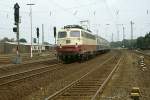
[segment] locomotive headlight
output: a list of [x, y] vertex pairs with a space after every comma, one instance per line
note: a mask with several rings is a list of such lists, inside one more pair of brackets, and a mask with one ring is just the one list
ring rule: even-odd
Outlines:
[[77, 48], [78, 47], [78, 43], [76, 43], [75, 47]]
[[62, 48], [61, 44], [60, 43], [60, 48]]

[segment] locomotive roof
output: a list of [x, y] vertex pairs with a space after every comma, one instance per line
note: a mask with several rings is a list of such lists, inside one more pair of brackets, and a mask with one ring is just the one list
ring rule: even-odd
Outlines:
[[82, 26], [78, 25], [68, 25], [64, 26], [64, 29], [73, 28], [75, 28], [85, 30], [89, 32], [91, 32], [91, 30], [83, 28]]

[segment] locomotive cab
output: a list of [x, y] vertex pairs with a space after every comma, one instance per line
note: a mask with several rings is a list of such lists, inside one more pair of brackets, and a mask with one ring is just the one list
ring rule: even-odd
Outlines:
[[81, 42], [81, 38], [79, 37], [81, 37], [80, 30], [76, 29], [69, 29], [65, 30], [62, 30], [58, 32], [57, 48], [57, 52], [58, 51], [61, 53], [74, 53], [79, 51], [80, 46]]

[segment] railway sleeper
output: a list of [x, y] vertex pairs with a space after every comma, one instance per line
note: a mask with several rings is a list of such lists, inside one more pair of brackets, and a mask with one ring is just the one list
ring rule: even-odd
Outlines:
[[100, 83], [104, 81], [105, 79], [101, 77], [103, 75], [99, 75], [101, 76], [97, 76], [99, 77], [94, 79], [96, 80], [93, 80], [93, 77], [88, 77], [88, 81], [87, 78], [85, 81], [83, 78], [82, 82], [87, 82], [85, 83], [89, 82], [93, 82]]
[[99, 83], [101, 81], [99, 80], [84, 80], [82, 81], [78, 82], [80, 83]]
[[86, 89], [87, 88], [91, 89], [89, 88], [97, 88], [97, 86], [76, 86], [71, 88], [80, 88], [84, 89], [85, 88]]
[[84, 89], [85, 88], [90, 88], [88, 89], [93, 88], [97, 88], [97, 86], [76, 86], [72, 88], [80, 88]]
[[97, 82], [101, 81], [97, 79], [97, 80], [90, 79], [86, 79], [86, 81], [84, 78], [82, 82]]
[[91, 89], [86, 88], [88, 89], [79, 88], [81, 89], [72, 89], [67, 91], [70, 92], [96, 92], [97, 88]]
[[93, 92], [88, 91], [90, 92], [85, 92], [79, 91], [81, 92], [78, 91], [74, 91], [76, 92], [67, 92], [61, 95], [64, 96], [88, 96], [92, 95], [90, 96], [94, 95], [95, 92], [91, 91]]
[[76, 86], [89, 86], [87, 87], [96, 86], [101, 86], [101, 84], [79, 84]]
[[73, 88], [70, 90], [67, 91], [96, 91], [98, 87], [96, 88]]
[[101, 82], [80, 82], [77, 84], [99, 84]]
[[102, 81], [97, 82], [99, 81], [95, 82], [80, 82], [77, 84], [100, 84], [101, 82]]
[[88, 96], [80, 96], [79, 98], [78, 94], [76, 97], [76, 95], [74, 96], [60, 96], [60, 98], [56, 100], [90, 100], [91, 98], [91, 96], [86, 95]]

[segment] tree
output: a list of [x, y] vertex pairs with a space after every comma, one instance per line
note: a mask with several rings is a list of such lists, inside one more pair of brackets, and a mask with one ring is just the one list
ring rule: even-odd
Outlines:
[[131, 41], [126, 39], [125, 38], [122, 42], [124, 43], [125, 48], [132, 48], [130, 47], [131, 45]]
[[150, 32], [146, 34], [144, 39], [145, 41], [144, 40], [144, 44], [146, 48], [146, 49], [150, 49]]
[[146, 34], [145, 37], [139, 37], [137, 40], [137, 47], [141, 49], [150, 49], [150, 32]]
[[112, 42], [110, 43], [111, 47], [118, 48], [116, 47], [121, 47], [122, 46], [122, 42], [120, 41], [116, 41], [118, 42]]
[[10, 39], [9, 39], [6, 37], [5, 37], [1, 40], [0, 41], [1, 42], [11, 42]]
[[11, 37], [10, 42], [15, 42], [15, 40], [16, 39], [12, 38]]
[[23, 43], [27, 43], [26, 39], [22, 38], [19, 40], [19, 41]]
[[144, 40], [145, 42], [144, 38], [145, 37], [139, 37], [137, 40], [137, 48], [144, 49], [145, 47], [145, 45]]

